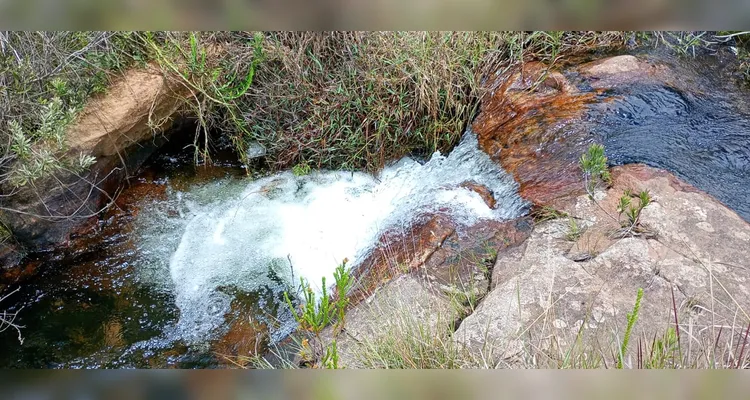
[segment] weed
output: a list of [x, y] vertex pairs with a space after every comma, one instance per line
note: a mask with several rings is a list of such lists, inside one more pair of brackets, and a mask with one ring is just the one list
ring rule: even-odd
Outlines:
[[560, 211], [552, 207], [548, 206], [543, 206], [541, 207], [534, 207], [531, 212], [531, 215], [536, 223], [540, 223], [546, 221], [567, 217], [570, 215], [564, 211]]
[[311, 167], [306, 163], [299, 163], [301, 164], [296, 164], [292, 169], [293, 174], [298, 177], [307, 175], [311, 173]]
[[337, 330], [339, 331], [343, 328], [345, 321], [346, 308], [349, 303], [348, 293], [352, 286], [353, 280], [349, 272], [346, 267], [347, 259], [344, 259], [334, 272], [335, 283], [336, 289], [335, 308], [337, 311], [338, 317], [336, 323]]
[[569, 223], [568, 230], [566, 234], [566, 239], [569, 241], [575, 241], [579, 239], [583, 233], [583, 229], [579, 227], [579, 226], [574, 217], [568, 217]]
[[317, 368], [319, 360], [323, 368], [338, 368], [338, 352], [335, 340], [325, 347], [321, 335], [322, 331], [333, 321], [334, 317], [338, 317], [335, 330], [339, 332], [343, 329], [346, 308], [349, 302], [347, 294], [353, 282], [350, 273], [345, 266], [348, 260], [344, 259], [334, 272], [336, 295], [335, 301], [332, 302], [328, 294], [325, 276], [322, 278], [321, 293], [319, 300], [307, 281], [300, 276], [300, 286], [304, 299], [300, 311], [295, 307], [288, 293], [284, 291], [284, 298], [298, 324], [298, 328], [313, 336], [302, 340], [299, 353], [303, 361]]
[[643, 289], [639, 288], [634, 306], [632, 312], [627, 314], [627, 324], [625, 332], [622, 343], [619, 350], [619, 355], [617, 363], [617, 368], [623, 368], [623, 360], [627, 350], [631, 335], [632, 335], [632, 329], [638, 319], [638, 315], [640, 310], [640, 306], [643, 295]]
[[[624, 221], [620, 221], [621, 229], [615, 233], [621, 237], [646, 233], [650, 233], [641, 225], [640, 218], [642, 210], [652, 202], [650, 194], [647, 190], [640, 191], [637, 195], [633, 195], [632, 191], [628, 189], [624, 193], [620, 198], [617, 206], [618, 218], [626, 217]], [[632, 203], [634, 198], [637, 199], [637, 204]]]
[[593, 193], [599, 183], [611, 184], [611, 177], [607, 165], [607, 159], [604, 153], [604, 146], [597, 144], [592, 144], [584, 154], [580, 157], [579, 164], [584, 174], [585, 187], [590, 197], [593, 198]]

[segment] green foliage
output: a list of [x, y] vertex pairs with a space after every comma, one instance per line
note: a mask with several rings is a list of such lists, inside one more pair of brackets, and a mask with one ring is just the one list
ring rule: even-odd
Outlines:
[[339, 363], [338, 365], [339, 358], [336, 341], [334, 339], [326, 349], [321, 361], [322, 366], [327, 369], [339, 369]]
[[293, 305], [288, 293], [284, 292], [285, 301], [292, 311], [295, 319], [298, 322], [300, 329], [308, 331], [318, 336], [331, 320], [333, 308], [332, 309], [325, 282], [325, 277], [322, 278], [322, 292], [320, 301], [316, 301], [316, 296], [313, 290], [303, 277], [300, 277], [300, 284], [304, 299], [301, 310], [298, 312]]
[[543, 206], [541, 207], [534, 207], [532, 210], [531, 215], [537, 223], [570, 216], [566, 212], [558, 210], [552, 207], [548, 206]]
[[619, 369], [623, 368], [623, 360], [627, 350], [628, 346], [632, 333], [632, 329], [636, 322], [637, 321], [640, 308], [641, 301], [643, 296], [643, 289], [639, 288], [634, 306], [632, 312], [627, 314], [627, 324], [625, 334], [621, 346], [619, 350], [619, 355], [617, 364], [617, 368]]
[[607, 165], [607, 159], [604, 153], [604, 146], [599, 144], [592, 144], [584, 154], [580, 157], [579, 162], [580, 167], [583, 171], [586, 184], [586, 189], [590, 196], [593, 197], [593, 193], [597, 185], [601, 183], [611, 184], [611, 177]]
[[311, 173], [311, 168], [308, 164], [304, 163], [299, 163], [301, 164], [296, 164], [292, 169], [293, 174], [296, 176], [303, 176], [307, 175]]
[[[630, 190], [626, 190], [624, 194], [620, 198], [617, 207], [618, 215], [622, 217], [623, 213], [627, 218], [627, 222], [623, 223], [623, 227], [636, 227], [640, 221], [640, 215], [642, 211], [651, 201], [650, 193], [646, 190], [639, 192], [637, 196], [634, 196]], [[638, 204], [633, 204], [631, 198], [638, 198]]]
[[322, 278], [321, 295], [318, 300], [309, 284], [301, 276], [300, 281], [303, 297], [303, 302], [299, 311], [293, 304], [292, 300], [286, 291], [284, 295], [285, 301], [292, 312], [300, 330], [313, 335], [313, 343], [306, 339], [302, 341], [300, 352], [303, 359], [313, 364], [313, 367], [317, 366], [316, 353], [321, 355], [320, 362], [323, 367], [335, 369], [339, 368], [338, 363], [339, 359], [335, 340], [324, 348], [320, 334], [327, 325], [337, 317], [336, 330], [340, 331], [343, 327], [346, 308], [349, 303], [347, 294], [353, 282], [352, 277], [346, 267], [348, 260], [344, 259], [334, 272], [336, 296], [334, 303], [329, 297], [325, 277]]
[[647, 369], [664, 369], [674, 367], [679, 360], [679, 342], [675, 327], [669, 327], [663, 335], [662, 337], [655, 339], [646, 357], [643, 362], [643, 367]]
[[[61, 170], [66, 170], [77, 173], [82, 171], [91, 166], [95, 161], [93, 157], [82, 154], [76, 159], [69, 159], [64, 154], [67, 150], [65, 135], [65, 129], [75, 116], [75, 109], [64, 109], [63, 102], [60, 98], [56, 97], [44, 102], [36, 130], [26, 131], [17, 120], [8, 121], [8, 128], [11, 136], [9, 151], [18, 162], [10, 173], [8, 179], [14, 187], [20, 187]], [[58, 82], [58, 87], [65, 86]]]
[[349, 303], [348, 292], [352, 286], [353, 281], [349, 272], [346, 267], [347, 259], [344, 259], [334, 272], [336, 291], [336, 297], [335, 306], [338, 315], [337, 324], [337, 330], [343, 328], [345, 321], [345, 316], [346, 308]]
[[570, 241], [575, 241], [579, 239], [583, 232], [583, 231], [579, 226], [575, 218], [571, 217], [569, 219], [569, 226], [568, 231], [566, 234], [566, 239]]

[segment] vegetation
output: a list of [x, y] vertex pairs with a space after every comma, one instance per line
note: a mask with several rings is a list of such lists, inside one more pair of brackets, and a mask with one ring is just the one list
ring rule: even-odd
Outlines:
[[617, 364], [617, 368], [623, 368], [623, 358], [626, 353], [631, 336], [633, 327], [638, 319], [638, 315], [640, 310], [640, 306], [643, 295], [643, 289], [639, 288], [634, 306], [632, 312], [627, 314], [627, 324], [624, 337], [620, 348], [618, 360]]
[[304, 335], [299, 347], [299, 353], [304, 364], [316, 368], [320, 367], [338, 369], [338, 353], [335, 339], [325, 346], [321, 333], [331, 322], [336, 321], [334, 331], [337, 335], [343, 328], [345, 312], [349, 302], [347, 295], [353, 282], [350, 273], [345, 266], [348, 260], [344, 259], [342, 263], [337, 267], [334, 273], [336, 294], [333, 300], [329, 297], [325, 277], [322, 278], [321, 292], [320, 299], [316, 299], [315, 293], [304, 278], [300, 277], [300, 287], [304, 298], [299, 311], [295, 306], [287, 291], [284, 294], [285, 300], [298, 324], [298, 330]]
[[[629, 188], [620, 198], [617, 206], [618, 216], [621, 219], [623, 215], [627, 218], [620, 222], [622, 228], [615, 233], [621, 237], [643, 234], [651, 234], [641, 223], [640, 218], [642, 210], [651, 203], [651, 196], [647, 190], [642, 190], [636, 196]], [[637, 199], [635, 205], [632, 199]]]
[[604, 153], [604, 146], [599, 144], [591, 144], [588, 149], [580, 158], [579, 163], [584, 175], [585, 185], [587, 191], [590, 197], [594, 198], [594, 191], [600, 183], [611, 184], [611, 177], [607, 165], [607, 159]]
[[[12, 329], [16, 331], [19, 344], [23, 345], [24, 340], [20, 329], [25, 327], [17, 324], [15, 320], [17, 317], [20, 309], [13, 312], [5, 310], [0, 311], [0, 333], [4, 332], [5, 330]], [[20, 290], [20, 288], [16, 288], [16, 289], [1, 297], [0, 298], [0, 303], [12, 295]]]

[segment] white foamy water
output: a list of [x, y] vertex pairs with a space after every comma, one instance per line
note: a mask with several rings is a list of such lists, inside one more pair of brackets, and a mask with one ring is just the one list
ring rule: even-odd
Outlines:
[[[526, 205], [517, 193], [517, 183], [478, 148], [476, 137], [468, 132], [457, 147], [447, 156], [436, 153], [424, 165], [406, 157], [375, 176], [362, 173], [323, 171], [299, 178], [288, 172], [250, 181], [217, 182], [183, 193], [171, 193], [173, 217], [157, 207], [143, 212], [139, 218], [157, 222], [145, 222], [142, 231], [144, 249], [151, 249], [151, 259], [163, 259], [161, 268], [158, 262], [147, 263], [143, 273], [151, 273], [151, 279], [161, 276], [162, 282], [173, 291], [180, 311], [180, 320], [173, 334], [191, 344], [205, 341], [223, 322], [233, 297], [220, 289], [233, 287], [247, 292], [278, 284], [278, 280], [290, 282], [293, 272], [295, 281], [301, 276], [318, 288], [323, 276], [331, 284], [333, 269], [346, 257], [353, 266], [366, 257], [384, 230], [407, 228], [414, 219], [426, 214], [440, 212], [449, 214], [461, 226], [468, 226], [481, 219], [503, 220], [521, 216]], [[472, 181], [490, 188], [498, 204], [497, 209], [490, 209], [477, 193], [458, 186], [467, 181]], [[165, 267], [168, 256], [168, 274], [154, 271]]]

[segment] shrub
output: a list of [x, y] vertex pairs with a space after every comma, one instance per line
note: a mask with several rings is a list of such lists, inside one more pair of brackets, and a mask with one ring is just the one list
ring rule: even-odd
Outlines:
[[604, 153], [604, 146], [597, 144], [592, 144], [584, 154], [580, 157], [579, 164], [584, 174], [585, 186], [588, 193], [593, 199], [593, 193], [597, 185], [601, 183], [611, 184], [611, 177], [607, 165], [607, 159]]

